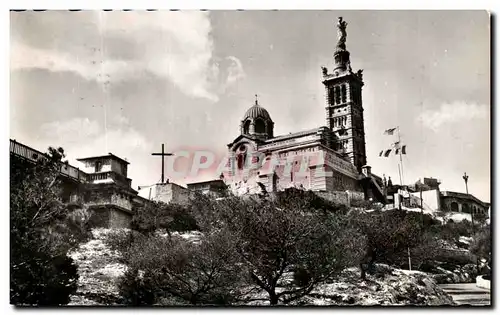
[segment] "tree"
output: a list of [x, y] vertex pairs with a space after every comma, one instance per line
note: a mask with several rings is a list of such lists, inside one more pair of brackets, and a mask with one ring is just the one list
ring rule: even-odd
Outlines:
[[489, 225], [483, 227], [481, 231], [477, 233], [473, 240], [472, 244], [470, 245], [470, 249], [471, 253], [478, 257], [486, 260], [486, 268], [488, 269], [488, 273], [490, 272], [491, 264], [491, 229]]
[[348, 210], [347, 206], [341, 204], [337, 204], [331, 201], [325, 199], [319, 196], [312, 191], [306, 190], [302, 190], [295, 188], [289, 188], [282, 191], [276, 193], [276, 202], [283, 207], [298, 207], [302, 209], [306, 209], [312, 211], [322, 211], [323, 213], [332, 212], [339, 212], [345, 214]]
[[245, 200], [234, 197], [210, 203], [206, 201], [199, 205], [198, 213], [205, 214], [211, 210], [218, 214], [213, 219], [211, 228], [226, 229], [232, 233], [240, 261], [248, 272], [249, 283], [267, 292], [270, 304], [287, 303], [298, 299], [308, 294], [319, 284], [324, 282], [359, 258], [363, 244], [363, 237], [354, 230], [342, 227], [344, 223], [340, 216], [315, 210], [292, 191], [284, 203], [267, 200]]
[[58, 173], [61, 161], [64, 156], [64, 150], [49, 148], [49, 154], [36, 165], [15, 158], [11, 159], [10, 168], [10, 204], [11, 270], [11, 303], [18, 305], [53, 305], [68, 304], [70, 295], [76, 291], [78, 275], [76, 267], [73, 263], [72, 259], [66, 256], [67, 252], [88, 236], [86, 221], [85, 210], [81, 209], [77, 212], [70, 212], [66, 206], [59, 197], [59, 182]]
[[120, 290], [126, 304], [133, 305], [149, 305], [160, 302], [163, 298], [173, 298], [182, 303], [193, 304], [228, 304], [232, 301], [240, 281], [241, 268], [237, 265], [235, 243], [230, 235], [224, 231], [214, 231], [201, 239], [200, 243], [190, 242], [176, 236], [166, 237], [151, 235], [147, 237], [137, 238], [128, 253], [129, 270], [120, 285]]
[[168, 204], [161, 202], [148, 201], [145, 205], [138, 209], [134, 215], [131, 224], [132, 229], [145, 234], [151, 233], [160, 229], [164, 229], [169, 233], [172, 231], [189, 231], [198, 229], [195, 219], [190, 214], [188, 210], [184, 206], [176, 204]]
[[415, 255], [411, 257], [420, 263], [432, 257], [436, 247], [434, 235], [436, 228], [440, 223], [426, 215], [406, 211], [392, 210], [367, 213], [354, 214], [351, 223], [360, 229], [367, 239], [366, 250], [364, 255], [360, 262], [361, 278], [365, 280], [367, 271], [373, 272], [375, 262], [382, 262], [392, 264], [401, 264], [408, 259], [408, 250], [415, 249]]
[[488, 217], [487, 213], [482, 212], [478, 212], [474, 214], [474, 219], [475, 223], [477, 223], [479, 227], [485, 225], [488, 218]]

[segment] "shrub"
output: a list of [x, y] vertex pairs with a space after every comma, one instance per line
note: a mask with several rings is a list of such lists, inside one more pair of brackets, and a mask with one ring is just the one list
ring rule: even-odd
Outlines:
[[137, 210], [136, 214], [134, 214], [131, 224], [131, 228], [141, 233], [148, 234], [163, 228], [168, 231], [177, 231], [181, 232], [184, 231], [197, 230], [198, 228], [196, 221], [193, 216], [189, 213], [189, 209], [177, 204], [168, 204], [161, 202], [149, 202]]
[[442, 227], [441, 233], [443, 239], [455, 241], [455, 242], [459, 240], [460, 236], [464, 236], [468, 237], [472, 236], [473, 228], [471, 222], [467, 220], [463, 220], [458, 222], [456, 222], [449, 220]]
[[133, 245], [136, 240], [140, 238], [144, 238], [144, 235], [136, 231], [132, 230], [119, 230], [112, 233], [107, 234], [104, 240], [103, 240], [106, 245], [112, 250], [117, 251], [121, 254], [120, 262], [126, 264], [128, 261], [129, 252]]
[[10, 260], [11, 264], [10, 291], [11, 303], [17, 305], [60, 305], [69, 303], [69, 296], [76, 291], [78, 278], [77, 269], [71, 258], [66, 257], [67, 252], [89, 236], [90, 231], [87, 222], [88, 217], [84, 209], [71, 211], [68, 206], [61, 201], [61, 191], [58, 171], [64, 152], [61, 148], [57, 149], [49, 148], [49, 159], [41, 161], [35, 165], [31, 165], [16, 159], [11, 159], [10, 168], [11, 173], [10, 186], [10, 229], [11, 253]]
[[[491, 264], [491, 229], [489, 225], [483, 227], [481, 231], [477, 235], [476, 233], [474, 240], [470, 246], [470, 252], [479, 258], [482, 258], [486, 260], [486, 268], [490, 270]], [[490, 271], [486, 271], [487, 273]]]
[[357, 199], [352, 199], [350, 203], [350, 206], [354, 208], [359, 208], [367, 210], [371, 209], [376, 210], [380, 210], [384, 207], [383, 206], [382, 204], [371, 200]]
[[307, 190], [302, 190], [295, 188], [289, 188], [282, 191], [276, 192], [276, 202], [279, 206], [284, 207], [295, 207], [307, 211], [320, 211], [324, 213], [333, 212], [346, 213], [348, 209], [345, 205], [336, 203], [328, 200], [319, 196], [315, 193], [311, 191]]
[[434, 236], [436, 226], [438, 222], [419, 213], [396, 210], [393, 210], [380, 212], [376, 211], [369, 213], [351, 213], [351, 224], [359, 229], [366, 236], [367, 242], [365, 254], [360, 263], [361, 277], [365, 279], [365, 272], [372, 270], [375, 262], [384, 263], [397, 266], [408, 266], [408, 249], [412, 259], [412, 265], [418, 266], [432, 258], [437, 248]]
[[124, 275], [118, 285], [121, 297], [122, 297], [122, 304], [134, 306], [149, 306], [154, 304], [160, 293], [155, 282], [150, 272], [142, 276], [137, 269], [131, 269], [129, 268]]
[[43, 253], [38, 252], [25, 248], [24, 262], [12, 262], [11, 267], [11, 280], [10, 284], [11, 300], [11, 304], [20, 305], [56, 306], [68, 304], [70, 300], [70, 295], [76, 292], [78, 275], [76, 267], [71, 258], [64, 256], [51, 257]]
[[217, 231], [205, 236], [200, 244], [186, 241], [179, 237], [166, 237], [151, 235], [147, 237], [137, 238], [129, 251], [128, 260], [130, 271], [120, 285], [120, 291], [126, 303], [133, 305], [150, 305], [166, 298], [171, 298], [190, 304], [229, 304], [232, 300], [233, 292], [239, 284], [241, 269], [235, 261], [235, 250], [233, 238], [224, 231]]

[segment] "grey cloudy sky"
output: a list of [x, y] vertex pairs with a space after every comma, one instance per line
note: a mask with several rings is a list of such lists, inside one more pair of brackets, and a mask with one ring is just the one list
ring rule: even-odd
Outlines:
[[[486, 201], [490, 201], [490, 41], [489, 14], [484, 11], [267, 11], [157, 12], [48, 11], [44, 12], [11, 12], [11, 74], [10, 137], [43, 151], [50, 145], [63, 146], [71, 162], [80, 157], [99, 155], [110, 152], [130, 160], [129, 173], [134, 186], [154, 184], [160, 178], [160, 161], [150, 155], [165, 143], [170, 151], [184, 149], [207, 149], [223, 155], [228, 143], [239, 134], [239, 123], [246, 109], [252, 105], [255, 93], [275, 122], [275, 135], [284, 134], [325, 125], [324, 95], [320, 66], [332, 67], [336, 35], [335, 23], [338, 15], [348, 22], [347, 48], [350, 52], [353, 70], [364, 69], [365, 86], [363, 94], [368, 163], [378, 175], [386, 174], [399, 183], [396, 157], [381, 158], [377, 155], [393, 139], [382, 135], [383, 130], [399, 125], [408, 153], [404, 158], [405, 183], [413, 182], [422, 177], [436, 177], [442, 180], [442, 190], [464, 191], [463, 172], [469, 173], [469, 192]], [[198, 179], [208, 179], [210, 175], [205, 173]], [[187, 178], [176, 180], [181, 183], [194, 179]]]

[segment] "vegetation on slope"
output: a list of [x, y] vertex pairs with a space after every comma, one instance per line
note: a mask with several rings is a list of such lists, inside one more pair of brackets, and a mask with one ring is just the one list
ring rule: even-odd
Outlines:
[[89, 236], [87, 223], [88, 217], [85, 209], [70, 210], [68, 206], [61, 201], [58, 189], [58, 168], [65, 153], [61, 148], [57, 149], [49, 148], [49, 159], [41, 162], [35, 166], [20, 160], [11, 160], [10, 167], [10, 235], [11, 245], [10, 268], [10, 303], [16, 305], [63, 305], [69, 303], [69, 295], [76, 291], [78, 275], [76, 266], [71, 258], [67, 257], [67, 252]]

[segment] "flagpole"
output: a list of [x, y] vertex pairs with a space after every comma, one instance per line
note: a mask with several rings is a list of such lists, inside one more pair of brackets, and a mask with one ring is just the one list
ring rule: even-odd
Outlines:
[[398, 134], [398, 145], [400, 146], [399, 151], [399, 155], [400, 159], [401, 169], [400, 178], [401, 186], [403, 186], [404, 176], [403, 164], [402, 155], [402, 148], [400, 134], [400, 128], [401, 127], [397, 126]]
[[398, 164], [398, 170], [400, 179], [400, 183], [402, 186], [402, 181], [401, 168], [399, 162]]

